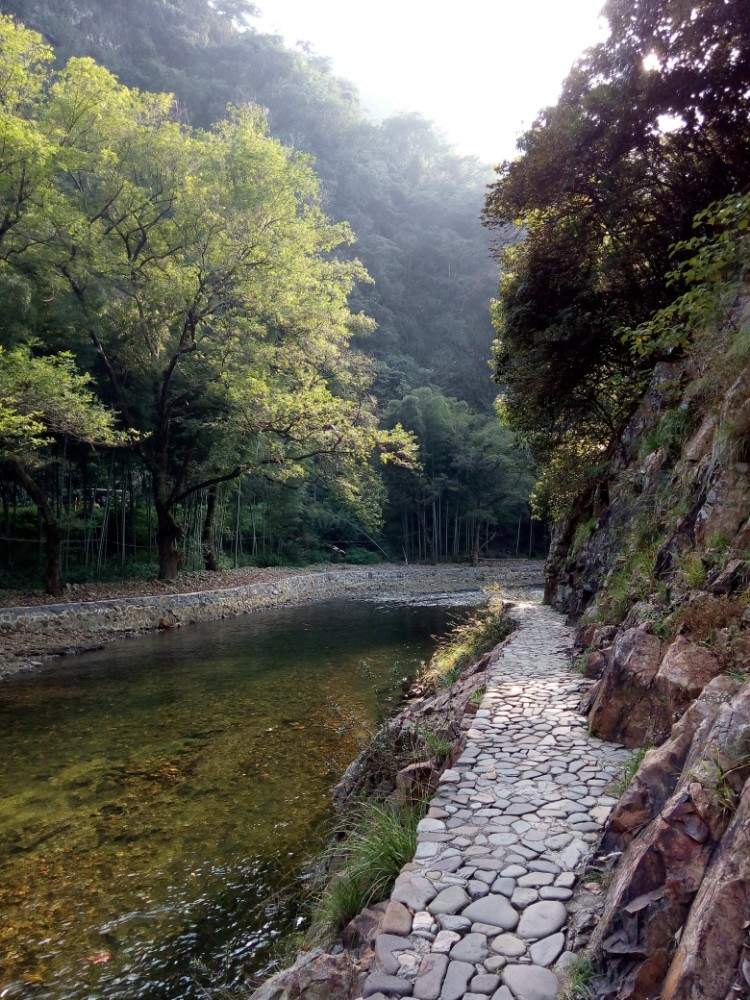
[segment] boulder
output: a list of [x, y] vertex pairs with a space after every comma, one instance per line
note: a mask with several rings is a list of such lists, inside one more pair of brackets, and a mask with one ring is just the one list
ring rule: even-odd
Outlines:
[[618, 636], [614, 644], [608, 666], [597, 685], [590, 714], [590, 724], [593, 732], [602, 738], [621, 742], [630, 747], [641, 746], [649, 740], [658, 741], [667, 734], [671, 725], [665, 704], [652, 684], [659, 670], [662, 646], [661, 640], [642, 627], [627, 629]]
[[361, 987], [364, 977], [354, 958], [348, 952], [332, 955], [317, 950], [299, 954], [295, 963], [291, 968], [279, 972], [251, 994], [250, 1000], [354, 1000], [362, 995]]
[[[661, 1000], [691, 1000], [698, 997], [718, 997], [746, 995], [750, 987], [747, 925], [750, 920], [750, 783], [746, 783], [736, 814], [715, 852], [692, 907], [662, 988]], [[732, 991], [736, 984], [740, 989]]]
[[724, 568], [716, 573], [703, 588], [708, 592], [717, 595], [728, 595], [739, 589], [747, 580], [750, 570], [745, 560], [731, 559]]
[[[673, 792], [650, 822], [635, 833], [619, 864], [600, 921], [592, 934], [591, 949], [619, 1000], [648, 1000], [655, 996], [677, 1000], [724, 1000], [723, 986], [703, 989], [695, 984], [711, 982], [706, 955], [711, 948], [717, 963], [728, 934], [728, 958], [737, 970], [739, 940], [744, 938], [748, 918], [747, 895], [750, 890], [750, 863], [747, 852], [750, 826], [747, 781], [750, 770], [750, 682], [737, 691], [737, 684], [722, 676], [711, 682], [700, 699], [673, 734], [675, 762], [683, 757], [685, 740], [692, 726], [693, 736]], [[668, 753], [647, 755], [648, 768], [667, 767]], [[673, 950], [680, 933], [686, 949]], [[655, 811], [660, 792], [656, 792], [648, 808]], [[724, 971], [716, 975], [716, 983], [723, 983]]]
[[623, 850], [651, 821], [660, 811], [673, 792], [683, 768], [697, 730], [706, 720], [713, 721], [727, 698], [737, 690], [737, 684], [727, 677], [721, 676], [713, 680], [673, 727], [669, 739], [659, 747], [651, 749], [645, 756], [638, 771], [612, 811], [608, 821], [603, 840], [603, 848], [610, 850]]
[[722, 672], [722, 666], [718, 659], [709, 650], [679, 635], [668, 648], [662, 660], [655, 678], [655, 687], [666, 703], [667, 709], [672, 720], [677, 720], [711, 680]]
[[423, 761], [411, 764], [399, 771], [396, 776], [396, 784], [397, 794], [400, 801], [407, 804], [417, 804], [424, 801], [434, 793], [437, 787], [439, 774], [432, 761]]

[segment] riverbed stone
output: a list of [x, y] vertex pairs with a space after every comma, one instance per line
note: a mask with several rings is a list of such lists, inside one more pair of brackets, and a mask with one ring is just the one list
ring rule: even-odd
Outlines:
[[409, 949], [409, 941], [405, 938], [387, 934], [379, 934], [376, 939], [376, 945], [375, 952], [377, 961], [383, 971], [390, 975], [395, 975], [399, 972], [400, 965], [393, 951], [403, 951]]
[[474, 976], [470, 983], [470, 988], [472, 992], [486, 995], [490, 995], [496, 991], [501, 984], [501, 980], [497, 975], [485, 973]]
[[[362, 995], [366, 999], [378, 993], [390, 997], [403, 997], [412, 995], [413, 986], [411, 982], [405, 979], [376, 971], [371, 973], [364, 982]], [[424, 998], [424, 1000], [437, 1000], [437, 998]]]
[[431, 948], [432, 952], [448, 954], [453, 946], [461, 940], [461, 934], [454, 931], [445, 930], [441, 930], [436, 936]]
[[511, 934], [502, 934], [493, 939], [491, 943], [491, 947], [493, 951], [507, 958], [516, 958], [526, 953], [527, 947], [525, 943], [515, 935]]
[[533, 964], [546, 967], [553, 964], [563, 951], [565, 943], [565, 935], [562, 933], [556, 933], [531, 944], [529, 951]]
[[440, 1000], [460, 1000], [467, 991], [469, 982], [475, 973], [474, 965], [466, 962], [458, 961], [451, 961], [447, 970], [440, 995]]
[[508, 987], [503, 985], [492, 995], [492, 1000], [514, 1000], [513, 996]]
[[487, 938], [484, 934], [472, 932], [468, 934], [453, 946], [450, 952], [450, 959], [477, 964], [481, 963], [488, 955]]
[[408, 909], [401, 903], [392, 898], [388, 903], [381, 927], [383, 933], [405, 936], [411, 932], [412, 928], [412, 916]]
[[437, 896], [437, 891], [433, 884], [425, 878], [417, 876], [409, 878], [400, 885], [396, 886], [392, 895], [393, 899], [406, 905], [416, 912], [422, 910]]
[[506, 897], [500, 894], [493, 893], [488, 896], [473, 902], [463, 910], [462, 915], [473, 921], [488, 924], [504, 930], [512, 930], [517, 926], [519, 919], [519, 914], [511, 905]]
[[449, 961], [447, 955], [431, 953], [424, 956], [420, 965], [417, 977], [414, 981], [412, 995], [419, 1000], [438, 1000]]

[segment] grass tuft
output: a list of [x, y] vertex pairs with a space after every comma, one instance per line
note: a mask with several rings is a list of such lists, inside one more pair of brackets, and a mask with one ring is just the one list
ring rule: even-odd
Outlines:
[[587, 1000], [590, 996], [589, 984], [595, 974], [595, 970], [590, 959], [580, 954], [567, 967], [564, 974], [564, 982], [559, 995], [559, 1000]]
[[357, 819], [343, 842], [332, 849], [331, 862], [333, 869], [320, 893], [314, 912], [309, 938], [311, 944], [322, 945], [331, 942], [355, 916], [367, 906], [388, 898], [392, 887], [403, 866], [413, 859], [417, 842], [417, 826], [423, 810], [407, 807], [399, 807], [387, 802], [370, 802], [362, 805]]
[[620, 797], [627, 789], [636, 775], [647, 752], [651, 748], [648, 743], [642, 747], [635, 750], [626, 760], [623, 765], [621, 776], [613, 782], [610, 787], [612, 794]]
[[458, 679], [465, 668], [476, 661], [510, 634], [513, 626], [505, 614], [505, 604], [499, 597], [492, 595], [486, 607], [475, 612], [465, 621], [457, 623], [438, 644], [436, 651], [420, 678], [424, 682], [437, 688], [450, 686]]

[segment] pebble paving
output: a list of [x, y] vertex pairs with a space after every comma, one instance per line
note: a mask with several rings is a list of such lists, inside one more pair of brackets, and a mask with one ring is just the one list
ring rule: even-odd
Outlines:
[[416, 855], [397, 880], [376, 945], [376, 958], [362, 993], [373, 1000], [407, 997], [433, 1000], [555, 1000], [562, 972], [574, 956], [565, 950], [568, 909], [578, 871], [590, 852], [616, 799], [607, 794], [608, 786], [620, 773], [627, 751], [589, 736], [577, 708], [588, 682], [570, 669], [571, 631], [558, 613], [537, 604], [518, 603], [513, 612], [521, 627], [493, 653], [487, 690], [468, 733], [466, 748], [454, 767], [444, 772], [427, 817], [419, 823]]

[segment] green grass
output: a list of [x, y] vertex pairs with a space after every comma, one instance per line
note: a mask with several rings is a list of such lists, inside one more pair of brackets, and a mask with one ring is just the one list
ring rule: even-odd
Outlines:
[[483, 699], [486, 692], [486, 686], [482, 685], [473, 692], [469, 699], [470, 703], [480, 705]]
[[365, 907], [388, 898], [392, 887], [403, 866], [412, 861], [417, 845], [417, 826], [423, 810], [405, 807], [398, 808], [389, 803], [370, 802], [362, 805], [359, 816], [342, 844], [335, 845], [333, 861], [334, 869], [325, 882], [314, 909], [309, 941], [314, 945], [330, 943], [353, 918]]
[[564, 973], [564, 983], [558, 996], [560, 1000], [587, 1000], [590, 996], [589, 984], [595, 973], [592, 963], [587, 957], [580, 955], [573, 960]]
[[466, 621], [456, 624], [447, 635], [439, 642], [435, 653], [421, 676], [421, 680], [436, 687], [448, 687], [458, 679], [465, 668], [474, 662], [508, 636], [512, 630], [512, 624], [505, 615], [505, 606], [501, 599], [492, 596], [487, 606], [477, 611]]
[[628, 788], [636, 774], [646, 754], [651, 746], [647, 744], [642, 747], [635, 750], [623, 764], [621, 776], [611, 784], [610, 789], [613, 795], [620, 797]]
[[706, 579], [707, 575], [707, 570], [705, 565], [699, 554], [694, 551], [688, 551], [681, 556], [677, 561], [678, 567], [684, 579], [689, 586], [696, 588], [701, 586]]
[[421, 739], [431, 756], [441, 759], [446, 757], [450, 751], [453, 745], [453, 741], [449, 736], [426, 727], [420, 731]]

